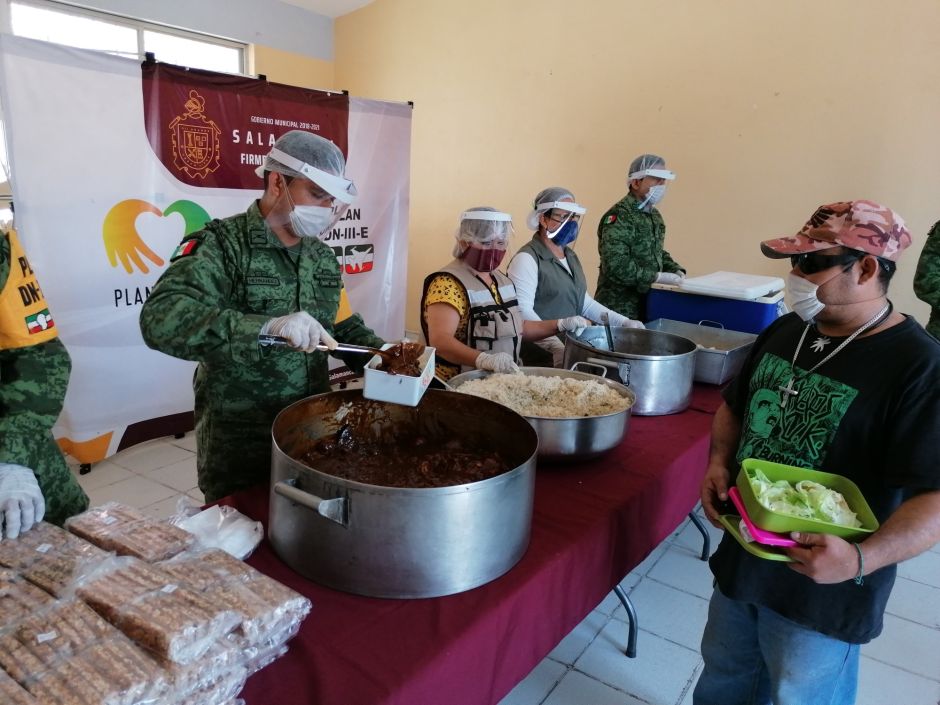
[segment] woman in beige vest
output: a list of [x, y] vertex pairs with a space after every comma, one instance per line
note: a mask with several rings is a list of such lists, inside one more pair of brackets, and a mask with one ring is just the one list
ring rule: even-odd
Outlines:
[[462, 371], [478, 369], [504, 373], [518, 372], [519, 350], [522, 342], [545, 338], [563, 330], [568, 331], [587, 326], [589, 322], [579, 316], [541, 321], [524, 321], [517, 302], [515, 289], [510, 279], [497, 269], [504, 258], [512, 230], [511, 216], [489, 207], [479, 207], [462, 212], [457, 230], [453, 261], [425, 279], [421, 303], [422, 325], [428, 344], [437, 350], [437, 374], [445, 380]]

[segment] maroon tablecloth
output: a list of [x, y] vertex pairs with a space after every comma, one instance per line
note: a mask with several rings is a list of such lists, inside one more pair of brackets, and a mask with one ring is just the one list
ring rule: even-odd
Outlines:
[[[674, 416], [632, 417], [625, 442], [598, 460], [576, 464], [538, 467], [531, 541], [523, 560], [505, 575], [481, 587], [456, 595], [432, 599], [400, 600], [367, 598], [343, 593], [309, 582], [283, 564], [265, 541], [247, 562], [311, 598], [314, 607], [285, 656], [251, 678], [242, 694], [248, 705], [478, 705], [498, 702], [582, 620], [626, 574], [679, 525], [697, 501], [706, 462], [710, 423], [721, 400], [715, 387], [696, 386], [690, 409]], [[267, 494], [245, 492], [224, 501], [263, 521], [267, 520]]]

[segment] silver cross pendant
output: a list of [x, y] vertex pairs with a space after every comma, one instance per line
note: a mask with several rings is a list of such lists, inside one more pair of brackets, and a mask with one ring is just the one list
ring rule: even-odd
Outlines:
[[794, 388], [795, 377], [791, 376], [785, 386], [778, 386], [778, 390], [780, 393], [780, 399], [779, 406], [782, 408], [786, 408], [788, 402], [790, 397], [796, 397], [800, 392]]

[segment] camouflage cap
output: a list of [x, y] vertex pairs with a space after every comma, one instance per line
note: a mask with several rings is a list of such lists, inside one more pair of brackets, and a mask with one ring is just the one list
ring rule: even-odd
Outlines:
[[820, 206], [796, 235], [768, 240], [761, 243], [762, 254], [771, 258], [782, 258], [839, 246], [864, 252], [893, 261], [898, 259], [902, 251], [911, 244], [912, 238], [902, 218], [892, 209], [867, 200], [834, 203]]

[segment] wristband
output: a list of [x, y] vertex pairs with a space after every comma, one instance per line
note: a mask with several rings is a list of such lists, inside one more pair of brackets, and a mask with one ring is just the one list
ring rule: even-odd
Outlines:
[[858, 543], [853, 543], [858, 555], [859, 569], [857, 574], [854, 579], [855, 584], [861, 586], [864, 582], [864, 561], [862, 552], [860, 547]]

